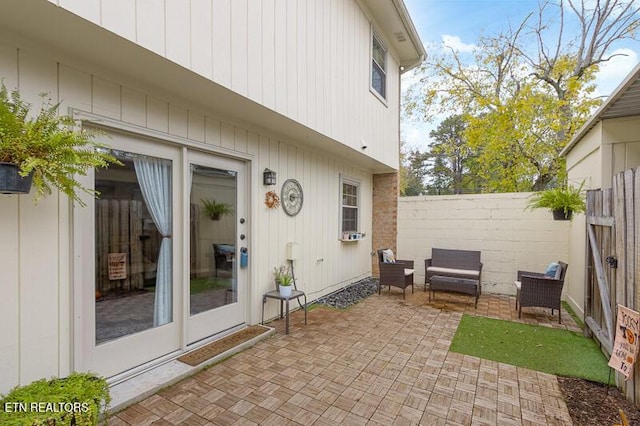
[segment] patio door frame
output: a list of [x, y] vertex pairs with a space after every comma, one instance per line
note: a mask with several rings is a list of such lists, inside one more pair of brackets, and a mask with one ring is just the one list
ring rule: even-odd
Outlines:
[[[133, 345], [126, 353], [136, 351], [142, 354], [139, 360], [117, 369], [104, 369], [100, 364], [104, 357], [96, 356], [95, 331], [95, 246], [94, 198], [87, 194], [80, 194], [87, 207], [74, 206], [70, 222], [73, 244], [71, 265], [72, 269], [73, 293], [70, 303], [69, 317], [72, 328], [71, 351], [73, 371], [92, 371], [107, 377], [109, 382], [113, 384], [175, 358], [189, 349], [214, 338], [225, 330], [210, 331], [209, 337], [192, 344], [188, 342], [189, 302], [189, 289], [184, 280], [189, 274], [189, 247], [185, 232], [189, 228], [187, 207], [189, 198], [188, 189], [190, 183], [188, 177], [189, 153], [193, 152], [223, 161], [228, 160], [241, 164], [245, 182], [238, 189], [239, 196], [243, 197], [245, 212], [236, 216], [245, 218], [245, 226], [238, 228], [238, 236], [241, 232], [248, 236], [244, 241], [237, 239], [238, 244], [248, 247], [251, 254], [250, 237], [253, 219], [250, 201], [252, 172], [255, 166], [252, 155], [205, 144], [76, 109], [70, 108], [69, 113], [85, 125], [98, 128], [106, 132], [129, 140], [125, 147], [117, 144], [114, 148], [173, 160], [172, 179], [173, 237], [173, 315], [171, 323], [137, 333], [148, 335], [151, 345], [142, 347]], [[242, 280], [238, 276], [238, 286], [243, 286], [244, 298], [238, 300], [245, 322], [250, 318], [251, 295], [249, 291], [252, 274], [249, 267], [241, 271]], [[95, 178], [94, 170], [89, 170], [86, 176], [75, 176], [87, 188], [94, 188]], [[108, 355], [118, 358], [126, 356], [122, 352], [110, 351]], [[105, 140], [106, 145], [113, 145], [111, 140]], [[163, 335], [169, 339], [168, 345], [164, 340]], [[162, 346], [162, 350], [156, 351], [158, 345]]]
[[[74, 324], [76, 341], [74, 345], [74, 369], [81, 371], [92, 371], [107, 377], [112, 377], [140, 366], [180, 351], [182, 346], [182, 329], [183, 319], [181, 278], [183, 274], [182, 254], [184, 239], [180, 232], [175, 232], [181, 227], [184, 217], [180, 194], [183, 169], [182, 164], [183, 155], [180, 148], [134, 135], [112, 132], [108, 133], [114, 137], [109, 141], [109, 146], [119, 150], [171, 160], [172, 164], [172, 256], [172, 320], [168, 323], [118, 338], [96, 345], [95, 282], [95, 243], [96, 239], [95, 220], [95, 202], [90, 196], [85, 199], [86, 207], [78, 207], [74, 209], [74, 255], [73, 259], [75, 312]], [[89, 188], [94, 188], [95, 174], [92, 169], [82, 183]]]
[[[238, 159], [227, 158], [214, 154], [191, 149], [185, 149], [185, 171], [193, 164], [236, 172], [236, 205], [233, 213], [235, 222], [235, 237], [234, 241], [236, 249], [235, 274], [237, 292], [235, 302], [191, 316], [190, 311], [190, 294], [189, 289], [190, 269], [186, 266], [190, 264], [189, 241], [186, 237], [183, 264], [184, 268], [183, 282], [184, 294], [185, 330], [184, 334], [185, 346], [195, 346], [213, 336], [242, 325], [246, 323], [248, 268], [239, 266], [240, 247], [247, 247], [249, 243], [247, 236], [248, 232], [247, 215], [248, 192], [247, 183], [248, 166], [246, 162]], [[183, 191], [184, 199], [184, 212], [188, 211], [190, 199], [190, 182], [187, 182]], [[190, 235], [188, 221], [184, 221], [184, 236]], [[244, 234], [244, 240], [240, 236]], [[243, 218], [243, 223], [239, 220]]]

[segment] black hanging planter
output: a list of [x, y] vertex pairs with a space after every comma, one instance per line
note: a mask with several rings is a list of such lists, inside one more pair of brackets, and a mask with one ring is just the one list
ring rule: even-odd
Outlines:
[[31, 173], [23, 178], [19, 173], [19, 168], [15, 163], [0, 162], [0, 193], [5, 194], [28, 194], [31, 188], [33, 173]]
[[573, 211], [571, 210], [567, 210], [566, 215], [564, 209], [557, 209], [552, 211], [554, 220], [571, 220], [572, 218]]

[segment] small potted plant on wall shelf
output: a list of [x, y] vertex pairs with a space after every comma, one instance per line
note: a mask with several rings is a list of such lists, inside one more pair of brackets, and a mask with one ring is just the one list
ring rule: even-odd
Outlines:
[[527, 204], [527, 208], [546, 208], [552, 211], [554, 220], [571, 220], [574, 213], [584, 213], [586, 209], [583, 190], [584, 180], [578, 188], [568, 185], [534, 193], [529, 199]]
[[35, 201], [51, 193], [54, 188], [59, 190], [81, 205], [85, 204], [80, 197], [80, 192], [85, 192], [97, 197], [98, 192], [84, 187], [74, 176], [85, 175], [90, 168], [98, 168], [121, 163], [106, 150], [106, 146], [92, 140], [101, 132], [79, 127], [78, 123], [70, 116], [58, 115], [59, 103], [52, 104], [45, 93], [41, 94], [43, 101], [39, 111], [35, 114], [30, 114], [31, 105], [23, 100], [17, 90], [9, 92], [3, 83], [0, 89], [0, 193], [9, 194], [29, 194], [32, 185], [36, 190]]
[[213, 220], [220, 220], [222, 216], [232, 214], [233, 210], [231, 205], [226, 203], [218, 202], [214, 199], [204, 199], [200, 201], [202, 202], [203, 209], [209, 217]]

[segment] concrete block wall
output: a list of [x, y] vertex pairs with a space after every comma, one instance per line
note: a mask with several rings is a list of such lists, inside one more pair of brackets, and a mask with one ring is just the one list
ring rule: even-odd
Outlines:
[[[424, 284], [424, 259], [429, 258], [433, 247], [455, 249], [478, 250], [482, 251], [483, 271], [483, 293], [516, 294], [513, 284], [518, 270], [544, 271], [549, 262], [560, 260], [568, 263], [570, 221], [554, 221], [550, 212], [546, 210], [524, 210], [530, 193], [495, 194], [400, 197], [398, 207], [398, 219], [397, 254], [399, 258], [415, 260], [415, 280], [417, 284]], [[374, 221], [374, 233], [377, 228]]]
[[395, 252], [397, 248], [398, 212], [399, 180], [398, 173], [388, 173], [386, 174], [375, 174], [373, 177], [373, 200], [372, 204], [373, 208], [372, 221], [372, 275], [378, 278], [379, 272], [377, 254], [373, 254], [380, 248], [391, 248]]

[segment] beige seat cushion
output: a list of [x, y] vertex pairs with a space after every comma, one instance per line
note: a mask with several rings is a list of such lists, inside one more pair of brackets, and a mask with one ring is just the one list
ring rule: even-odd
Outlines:
[[514, 284], [517, 290], [520, 291], [521, 289], [521, 282], [519, 281], [515, 281]]
[[427, 268], [427, 271], [430, 272], [444, 275], [451, 274], [467, 276], [472, 277], [479, 277], [479, 271], [473, 270], [462, 269], [448, 268], [431, 266]]
[[407, 276], [408, 276], [414, 273], [414, 269], [406, 269], [405, 267], [404, 271], [404, 275]]

